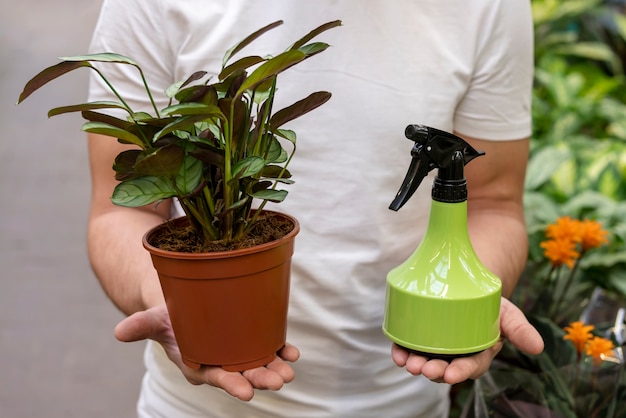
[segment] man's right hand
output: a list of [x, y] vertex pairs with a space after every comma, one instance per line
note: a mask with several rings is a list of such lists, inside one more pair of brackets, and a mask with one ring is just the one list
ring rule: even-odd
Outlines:
[[250, 401], [254, 395], [254, 389], [269, 390], [277, 390], [294, 379], [294, 371], [288, 363], [296, 361], [299, 357], [299, 351], [295, 346], [287, 344], [278, 354], [277, 358], [266, 366], [252, 369], [241, 372], [228, 372], [220, 367], [208, 366], [203, 366], [198, 370], [193, 370], [183, 363], [178, 346], [176, 342], [167, 310], [165, 305], [160, 305], [144, 311], [136, 312], [123, 320], [115, 327], [115, 337], [122, 342], [133, 342], [148, 339], [158, 342], [164, 349], [169, 359], [178, 366], [187, 380], [194, 385], [207, 384], [222, 389], [232, 396], [244, 401]]

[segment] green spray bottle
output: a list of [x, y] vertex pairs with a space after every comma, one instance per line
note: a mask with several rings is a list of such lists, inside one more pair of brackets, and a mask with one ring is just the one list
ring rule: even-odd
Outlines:
[[388, 272], [385, 316], [382, 330], [390, 340], [410, 351], [432, 358], [448, 359], [474, 354], [494, 345], [500, 338], [499, 317], [501, 290], [501, 281], [480, 262], [470, 242], [467, 221], [467, 191], [464, 168], [467, 163], [485, 153], [476, 150], [456, 135], [423, 125], [409, 125], [405, 132], [406, 137], [415, 142], [411, 151], [412, 159], [405, 179], [390, 208], [395, 211], [399, 210], [413, 194], [427, 174], [434, 169], [438, 169], [432, 188], [432, 202], [427, 229], [422, 241], [414, 253], [403, 263]]

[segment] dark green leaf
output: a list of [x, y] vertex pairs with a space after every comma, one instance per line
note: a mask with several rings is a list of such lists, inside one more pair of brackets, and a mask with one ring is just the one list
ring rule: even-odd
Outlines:
[[282, 53], [277, 56], [272, 58], [261, 65], [252, 72], [239, 88], [235, 96], [239, 96], [249, 89], [254, 89], [254, 87], [275, 76], [304, 59], [306, 55], [300, 51], [295, 50]]
[[168, 98], [172, 98], [176, 96], [182, 88], [190, 84], [191, 82], [196, 81], [204, 77], [208, 73], [205, 71], [196, 71], [186, 79], [173, 84], [167, 88], [165, 92]]
[[262, 35], [270, 30], [283, 24], [283, 20], [279, 20], [269, 24], [263, 27], [249, 35], [243, 40], [236, 44], [228, 50], [225, 54], [223, 58], [222, 65], [223, 69], [232, 56], [251, 43], [256, 39]]
[[217, 102], [217, 92], [214, 86], [210, 85], [196, 85], [181, 90], [176, 94], [175, 98], [181, 103], [197, 102], [202, 103], [206, 105], [215, 105]]
[[207, 119], [208, 115], [204, 114], [198, 114], [200, 115], [185, 116], [177, 119], [163, 128], [163, 129], [156, 133], [153, 138], [153, 141], [156, 141], [161, 138], [177, 130], [183, 130], [188, 131], [192, 128], [194, 123]]
[[224, 151], [211, 146], [206, 147], [199, 148], [189, 153], [190, 155], [207, 164], [216, 165], [214, 166], [223, 167], [224, 165]]
[[262, 190], [250, 194], [253, 198], [257, 198], [263, 200], [267, 200], [276, 203], [282, 202], [287, 196], [288, 192], [284, 190], [276, 190], [268, 189], [266, 190]]
[[128, 64], [138, 67], [137, 63], [133, 60], [125, 56], [113, 53], [98, 53], [78, 56], [64, 57], [61, 58], [62, 62], [58, 64], [49, 67], [43, 70], [30, 80], [26, 85], [18, 100], [18, 104], [23, 101], [35, 91], [49, 82], [77, 68], [86, 67], [94, 68], [89, 61], [98, 62], [112, 62]]
[[255, 183], [254, 184], [252, 188], [253, 193], [259, 192], [259, 191], [268, 189], [269, 188], [273, 185], [273, 181], [259, 181]]
[[121, 109], [127, 112], [127, 109], [121, 104], [116, 102], [102, 101], [92, 102], [74, 105], [59, 107], [51, 109], [48, 113], [48, 117], [56, 116], [56, 115], [73, 112], [94, 110], [95, 109], [101, 109], [112, 108]]
[[291, 173], [287, 170], [280, 166], [274, 165], [268, 165], [263, 168], [261, 175], [262, 177], [279, 179], [280, 178], [291, 178]]
[[191, 102], [189, 103], [182, 103], [170, 106], [163, 109], [161, 113], [165, 116], [176, 115], [186, 116], [195, 115], [199, 115], [207, 117], [205, 118], [217, 117], [224, 118], [224, 116], [220, 109], [216, 106], [206, 105], [208, 104]]
[[90, 63], [85, 61], [77, 62], [67, 62], [65, 61], [46, 68], [28, 81], [18, 99], [18, 104], [22, 102], [34, 92], [49, 82], [75, 69], [83, 67], [91, 67]]
[[121, 181], [128, 180], [132, 178], [138, 177], [134, 169], [135, 164], [138, 158], [144, 151], [132, 149], [134, 150], [125, 150], [118, 154], [113, 165], [113, 169], [116, 173], [115, 180]]
[[157, 176], [174, 177], [179, 171], [182, 165], [185, 154], [183, 149], [176, 145], [169, 145], [164, 147], [158, 148], [153, 152], [138, 160], [136, 163], [134, 168], [137, 173], [147, 176]]
[[251, 156], [237, 162], [232, 169], [233, 177], [234, 179], [238, 179], [247, 177], [252, 176], [260, 172], [266, 164], [264, 159], [260, 157], [256, 156]]
[[149, 123], [150, 121], [154, 121], [161, 120], [161, 118], [155, 118], [150, 114], [146, 112], [133, 112], [131, 116], [132, 120], [139, 122], [145, 123]]
[[191, 194], [200, 184], [202, 182], [203, 166], [202, 162], [195, 158], [188, 155], [184, 160], [181, 168], [176, 178], [176, 184], [183, 194]]
[[264, 155], [265, 159], [269, 162], [273, 163], [278, 164], [285, 162], [289, 157], [287, 153], [283, 148], [279, 141], [273, 136], [270, 143], [270, 148], [266, 155]]
[[177, 195], [171, 184], [161, 177], [142, 177], [135, 179], [124, 181], [116, 186], [112, 195], [112, 202], [116, 205], [128, 207], [138, 207], [147, 205], [157, 201], [170, 198]]
[[313, 93], [307, 97], [275, 113], [270, 120], [271, 129], [274, 130], [286, 123], [303, 115], [315, 109], [328, 101], [331, 97], [331, 93], [322, 91]]
[[219, 80], [223, 80], [232, 74], [238, 71], [247, 69], [247, 68], [265, 61], [265, 59], [259, 56], [249, 56], [243, 58], [224, 68], [218, 76]]
[[83, 111], [81, 113], [82, 117], [88, 121], [93, 122], [100, 122], [104, 123], [126, 130], [130, 129], [132, 124], [126, 120], [120, 119], [109, 115], [91, 111]]
[[288, 140], [294, 144], [295, 146], [297, 137], [295, 132], [293, 130], [279, 129], [274, 130], [274, 134], [280, 137]]
[[140, 146], [141, 148], [145, 148], [144, 142], [137, 136], [125, 130], [109, 124], [100, 122], [87, 122], [82, 126], [82, 130], [86, 132], [105, 135], [117, 138], [127, 143], [128, 143]]

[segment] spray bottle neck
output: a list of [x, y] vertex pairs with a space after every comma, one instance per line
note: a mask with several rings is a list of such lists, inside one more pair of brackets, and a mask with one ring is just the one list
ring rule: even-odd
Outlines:
[[436, 201], [452, 203], [459, 203], [467, 200], [467, 183], [464, 174], [464, 154], [460, 151], [455, 151], [449, 164], [444, 167], [439, 168], [438, 172], [433, 184], [432, 197]]
[[431, 207], [428, 224], [424, 240], [434, 240], [435, 242], [452, 244], [454, 247], [471, 248], [469, 236], [467, 216], [467, 200], [453, 203], [434, 200], [431, 203]]

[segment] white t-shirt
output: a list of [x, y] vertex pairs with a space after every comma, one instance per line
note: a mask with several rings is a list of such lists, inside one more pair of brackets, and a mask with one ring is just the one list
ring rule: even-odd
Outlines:
[[[89, 52], [116, 52], [133, 57], [144, 69], [146, 78], [156, 93], [199, 69], [218, 74], [224, 51], [254, 30], [281, 18], [284, 25], [268, 33], [242, 52], [278, 53], [319, 24], [339, 18], [344, 24], [315, 39], [332, 44], [330, 49], [289, 70], [280, 78], [276, 110], [320, 89], [333, 92], [333, 98], [319, 109], [285, 126], [298, 132], [298, 149], [290, 168], [296, 183], [290, 187], [286, 201], [272, 208], [295, 215], [301, 223], [293, 264], [288, 340], [301, 350], [301, 359], [294, 364], [296, 379], [277, 392], [257, 391], [251, 403], [241, 402], [212, 387], [190, 385], [157, 345], [149, 342], [145, 355], [147, 371], [139, 404], [140, 417], [200, 417], [352, 417], [446, 417], [448, 387], [412, 375], [392, 364], [389, 342], [381, 332], [387, 271], [404, 261], [417, 246], [424, 231], [430, 204], [430, 185], [428, 180], [398, 213], [388, 210], [409, 165], [412, 142], [403, 137], [406, 124], [419, 123], [488, 140], [512, 140], [529, 136], [532, 69], [532, 24], [528, 0], [343, 0], [227, 0], [106, 0]], [[151, 110], [133, 67], [106, 64], [100, 67], [135, 110]], [[112, 99], [105, 85], [94, 79], [90, 100]], [[167, 100], [161, 95], [158, 105], [165, 106]]]

